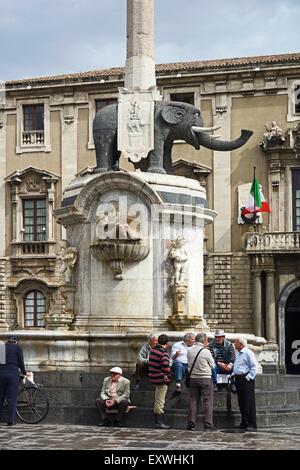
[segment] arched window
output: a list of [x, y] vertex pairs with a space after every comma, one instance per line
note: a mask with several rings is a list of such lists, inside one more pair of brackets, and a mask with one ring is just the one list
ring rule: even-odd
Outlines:
[[45, 325], [46, 301], [45, 297], [40, 291], [34, 290], [26, 294], [24, 301], [24, 327], [44, 327]]

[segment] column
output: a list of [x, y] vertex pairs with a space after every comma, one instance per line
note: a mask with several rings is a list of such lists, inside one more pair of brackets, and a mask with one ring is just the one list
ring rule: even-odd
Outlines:
[[259, 271], [254, 271], [253, 274], [253, 302], [254, 324], [254, 334], [257, 336], [261, 337], [262, 333], [262, 295], [261, 276], [261, 272]]
[[277, 338], [276, 312], [275, 306], [275, 302], [274, 279], [274, 270], [268, 270], [266, 273], [266, 306], [267, 328], [267, 334], [266, 334], [268, 342], [275, 342], [276, 344]]
[[[6, 166], [6, 116], [4, 112], [0, 112], [0, 218], [1, 222], [0, 227], [0, 257], [4, 257], [6, 253], [5, 252], [6, 228], [5, 223], [5, 188]], [[1, 103], [1, 95], [0, 96], [0, 105]], [[0, 92], [1, 93], [1, 87]]]
[[[78, 111], [74, 105], [70, 104], [64, 106], [61, 118], [62, 132], [62, 143], [61, 166], [61, 190], [62, 194], [65, 189], [78, 171], [77, 138], [77, 131]], [[62, 226], [62, 238], [66, 237], [64, 228]], [[73, 97], [65, 97], [65, 101], [72, 101]]]
[[155, 70], [154, 47], [154, 0], [127, 0], [127, 53], [125, 77], [125, 88], [132, 90], [135, 88], [146, 89], [156, 85]]

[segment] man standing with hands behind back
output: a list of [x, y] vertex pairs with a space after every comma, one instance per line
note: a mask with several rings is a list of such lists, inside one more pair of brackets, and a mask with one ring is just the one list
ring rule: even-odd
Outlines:
[[254, 353], [247, 346], [247, 340], [241, 337], [236, 339], [235, 343], [235, 347], [238, 352], [233, 369], [233, 375], [237, 392], [239, 407], [241, 415], [241, 422], [238, 428], [242, 430], [251, 431], [256, 431], [257, 427], [256, 415], [255, 392], [255, 378], [257, 371], [257, 365]]

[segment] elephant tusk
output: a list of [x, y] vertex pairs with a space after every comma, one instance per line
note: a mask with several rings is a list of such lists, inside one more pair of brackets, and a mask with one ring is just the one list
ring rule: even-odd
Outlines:
[[192, 130], [197, 133], [208, 132], [214, 132], [214, 131], [219, 129], [223, 126], [208, 127], [204, 127], [192, 126]]

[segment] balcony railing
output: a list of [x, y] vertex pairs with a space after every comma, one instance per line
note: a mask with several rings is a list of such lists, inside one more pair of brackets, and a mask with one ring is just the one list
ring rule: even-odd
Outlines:
[[247, 252], [260, 253], [275, 253], [300, 252], [300, 232], [268, 232], [266, 233], [247, 233], [245, 236], [245, 249]]
[[22, 254], [27, 255], [31, 255], [42, 254], [40, 255], [48, 254], [48, 246], [46, 243], [40, 242], [22, 242], [21, 245], [22, 250]]
[[22, 144], [25, 145], [44, 145], [44, 131], [39, 131], [36, 130], [32, 131], [24, 131], [22, 134]]

